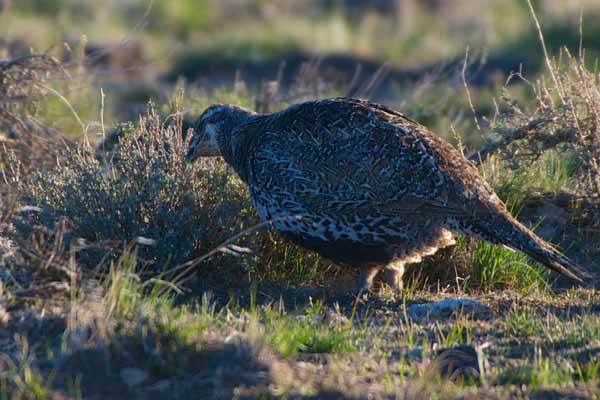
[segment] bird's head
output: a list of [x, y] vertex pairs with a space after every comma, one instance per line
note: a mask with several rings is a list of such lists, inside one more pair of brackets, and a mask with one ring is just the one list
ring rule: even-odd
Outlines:
[[230, 142], [229, 137], [236, 127], [243, 123], [252, 113], [239, 107], [226, 104], [216, 104], [207, 108], [200, 116], [194, 124], [193, 129], [193, 135], [186, 156], [187, 162], [192, 162], [200, 157], [211, 157], [222, 156], [226, 150], [224, 147], [229, 145]]

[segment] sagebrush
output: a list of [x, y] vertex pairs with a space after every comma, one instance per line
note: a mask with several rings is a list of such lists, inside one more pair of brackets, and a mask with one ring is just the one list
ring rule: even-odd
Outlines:
[[233, 234], [251, 215], [250, 206], [242, 188], [230, 172], [220, 162], [208, 162], [200, 166], [187, 164], [183, 157], [189, 142], [182, 133], [182, 120], [179, 115], [174, 121], [164, 123], [152, 108], [141, 118], [137, 128], [131, 125], [124, 127], [118, 144], [108, 157], [99, 157], [92, 147], [85, 143], [64, 151], [60, 165], [48, 171], [39, 171], [29, 180], [22, 183], [22, 204], [35, 208], [20, 219], [21, 230], [24, 234], [38, 223], [52, 230], [61, 219], [68, 221], [69, 231], [66, 246], [88, 246], [88, 250], [79, 252], [80, 257], [90, 265], [99, 262], [98, 257], [107, 251], [116, 252], [126, 244], [136, 241], [143, 243], [138, 249], [138, 257], [158, 272], [187, 261], [213, 248]]

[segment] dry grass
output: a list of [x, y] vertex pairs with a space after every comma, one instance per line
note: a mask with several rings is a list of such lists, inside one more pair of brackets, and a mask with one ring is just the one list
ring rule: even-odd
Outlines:
[[63, 134], [55, 129], [41, 123], [37, 118], [42, 103], [48, 96], [53, 95], [52, 90], [49, 86], [52, 81], [66, 77], [66, 71], [56, 59], [44, 54], [34, 54], [0, 61], [0, 128], [0, 143], [5, 149], [0, 159], [0, 165], [5, 173], [14, 174], [15, 170], [14, 160], [8, 160], [7, 155], [11, 152], [15, 153], [18, 158], [20, 167], [28, 171], [32, 168], [48, 167], [55, 164], [57, 150], [65, 146]]
[[541, 159], [549, 152], [572, 156], [572, 177], [576, 183], [572, 188], [582, 195], [598, 197], [600, 193], [598, 178], [599, 174], [600, 134], [599, 127], [600, 95], [597, 78], [594, 73], [586, 69], [583, 59], [571, 56], [567, 49], [563, 49], [561, 61], [551, 63], [554, 73], [551, 83], [542, 78], [533, 83], [526, 80], [522, 75], [516, 74], [507, 80], [520, 79], [528, 84], [535, 98], [535, 102], [524, 106], [509, 96], [509, 89], [505, 90], [503, 101], [509, 111], [498, 115], [494, 119], [494, 131], [499, 137], [494, 141], [490, 141], [482, 150], [471, 157], [474, 162], [485, 161], [491, 154], [495, 154], [514, 170], [524, 168]]

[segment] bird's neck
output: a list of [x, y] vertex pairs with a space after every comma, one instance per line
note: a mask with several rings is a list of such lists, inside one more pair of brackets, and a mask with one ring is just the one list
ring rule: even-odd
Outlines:
[[248, 183], [249, 176], [248, 165], [248, 156], [253, 144], [254, 139], [258, 133], [258, 125], [260, 116], [251, 114], [247, 114], [239, 117], [235, 122], [232, 122], [230, 130], [222, 134], [218, 139], [220, 149], [223, 157], [226, 162], [233, 167], [236, 172], [244, 182]]

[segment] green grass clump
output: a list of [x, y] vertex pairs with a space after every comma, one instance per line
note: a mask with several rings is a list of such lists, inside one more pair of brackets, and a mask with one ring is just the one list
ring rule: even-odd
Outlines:
[[254, 270], [261, 274], [262, 278], [275, 282], [286, 282], [293, 285], [299, 285], [311, 282], [318, 282], [324, 280], [323, 277], [328, 271], [334, 273], [333, 269], [330, 264], [316, 253], [305, 250], [288, 242], [280, 237], [276, 232], [269, 232], [257, 237], [257, 244], [261, 247], [259, 264], [270, 267], [262, 269], [260, 265], [254, 265]]
[[519, 308], [515, 308], [508, 313], [504, 319], [505, 327], [505, 334], [510, 337], [534, 337], [542, 334], [544, 329], [541, 317], [536, 314], [534, 310], [528, 307], [523, 307]]
[[502, 287], [508, 287], [517, 288], [527, 291], [547, 287], [547, 283], [548, 271], [542, 266], [536, 263], [531, 263], [525, 254], [502, 247], [493, 245], [483, 241], [479, 241], [473, 250], [472, 256], [474, 277], [476, 282], [483, 291], [490, 291]]
[[266, 333], [267, 342], [285, 358], [296, 356], [302, 353], [345, 353], [355, 351], [356, 347], [349, 327], [329, 327], [316, 319], [307, 314], [300, 317], [288, 316], [280, 316], [275, 317], [269, 316], [264, 320]]
[[585, 346], [600, 340], [600, 317], [592, 315], [584, 314], [576, 316], [570, 320], [562, 321], [556, 319], [551, 321], [544, 333], [546, 341], [560, 345]]
[[597, 383], [600, 379], [600, 360], [594, 360], [584, 363], [578, 363], [575, 367], [576, 375], [579, 381], [586, 383]]
[[502, 384], [509, 384], [522, 386], [526, 386], [534, 390], [544, 387], [549, 387], [564, 386], [565, 383], [572, 382], [572, 377], [568, 368], [561, 364], [548, 359], [544, 359], [535, 364], [525, 364], [514, 367], [508, 368], [500, 373], [497, 380]]

